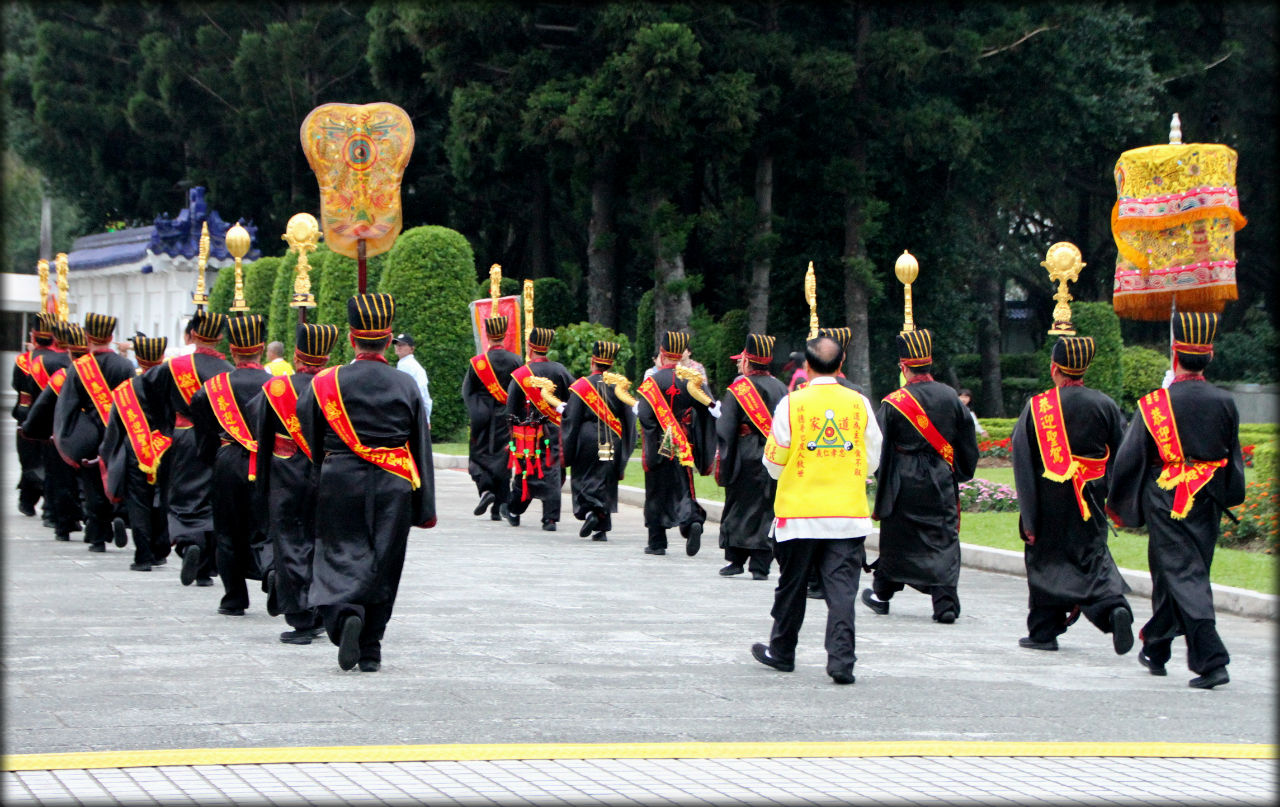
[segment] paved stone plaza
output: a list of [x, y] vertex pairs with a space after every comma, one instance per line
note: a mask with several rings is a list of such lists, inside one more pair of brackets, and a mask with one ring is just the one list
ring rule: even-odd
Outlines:
[[[217, 615], [220, 588], [181, 587], [176, 561], [148, 573], [129, 572], [132, 546], [91, 555], [82, 542], [56, 543], [50, 530], [17, 514], [12, 425], [5, 425], [4, 440], [4, 752], [9, 755], [167, 749], [465, 744], [914, 741], [1272, 743], [1275, 737], [1275, 623], [1220, 615], [1219, 626], [1232, 657], [1230, 685], [1215, 691], [1190, 690], [1182, 645], [1176, 644], [1168, 678], [1151, 677], [1137, 664], [1135, 651], [1117, 658], [1108, 638], [1082, 620], [1063, 638], [1056, 654], [1022, 650], [1027, 589], [1022, 578], [965, 569], [961, 579], [962, 616], [952, 627], [934, 624], [927, 597], [906, 591], [884, 618], [859, 607], [857, 684], [834, 686], [824, 672], [823, 603], [811, 601], [794, 674], [777, 673], [751, 660], [749, 646], [768, 637], [773, 583], [716, 576], [722, 561], [711, 524], [700, 555], [686, 558], [677, 539], [666, 557], [646, 556], [640, 509], [624, 506], [607, 544], [579, 538], [567, 502], [560, 532], [540, 531], [535, 504], [520, 529], [471, 515], [475, 490], [463, 471], [437, 470], [440, 527], [413, 531], [396, 610], [386, 632], [381, 673], [340, 672], [327, 639], [303, 647], [280, 644], [281, 619], [268, 617], [257, 589], [246, 617]], [[1234, 800], [1265, 802], [1275, 791], [1275, 761], [1237, 762], [1227, 778], [1246, 788]], [[6, 773], [4, 801], [35, 793]], [[1134, 598], [1137, 629], [1150, 614], [1149, 600]], [[767, 774], [754, 792], [771, 792], [778, 778]], [[1049, 801], [1062, 790], [1039, 788]], [[904, 785], [903, 798], [922, 796]]]

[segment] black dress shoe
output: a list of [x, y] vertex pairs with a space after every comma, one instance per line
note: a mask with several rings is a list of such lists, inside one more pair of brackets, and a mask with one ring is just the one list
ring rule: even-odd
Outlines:
[[950, 624], [954, 623], [956, 619], [955, 611], [947, 610], [935, 616], [934, 620], [942, 624]]
[[861, 595], [861, 599], [864, 604], [875, 613], [879, 615], [888, 615], [890, 608], [890, 602], [880, 600], [874, 597], [871, 589], [864, 589]]
[[124, 520], [118, 517], [113, 520], [112, 524], [115, 547], [122, 548], [127, 545], [128, 537]]
[[363, 625], [362, 618], [350, 614], [343, 621], [341, 626], [338, 659], [340, 669], [346, 671], [355, 667], [359, 659], [359, 640]]
[[167, 564], [167, 558], [163, 557], [154, 559], [151, 563], [152, 566], [162, 566]]
[[507, 503], [503, 503], [499, 508], [499, 512], [501, 517], [506, 519], [511, 526], [516, 527], [520, 526], [520, 515], [511, 513]]
[[196, 578], [200, 560], [200, 554], [199, 547], [193, 544], [188, 545], [183, 554], [180, 575], [180, 581], [183, 586], [189, 586]]
[[790, 672], [794, 671], [794, 663], [782, 661], [771, 656], [767, 645], [762, 643], [756, 643], [752, 645], [751, 652], [754, 658], [761, 663], [782, 672]]
[[146, 572], [152, 571], [152, 565], [145, 563], [131, 563], [129, 568], [133, 571]]
[[318, 638], [324, 634], [324, 630], [321, 626], [315, 628], [291, 630], [280, 633], [280, 641], [283, 643], [301, 645], [309, 645], [314, 639]]
[[806, 597], [810, 599], [823, 600], [826, 598], [825, 590], [819, 587], [812, 587], [807, 589]]
[[1134, 638], [1132, 629], [1133, 617], [1132, 612], [1127, 608], [1122, 606], [1114, 609], [1111, 615], [1111, 623], [1114, 649], [1117, 654], [1123, 655], [1133, 648]]
[[579, 531], [579, 536], [584, 538], [591, 534], [597, 527], [599, 519], [596, 513], [592, 511], [586, 517]]
[[55, 532], [55, 540], [60, 541], [70, 541], [70, 537], [69, 533], [63, 532]]
[[1020, 647], [1029, 649], [1047, 651], [1055, 651], [1059, 650], [1059, 646], [1055, 637], [1047, 641], [1038, 641], [1034, 640], [1030, 637], [1021, 637], [1018, 642]]
[[542, 522], [542, 530], [545, 531], [553, 532], [557, 531], [557, 527], [556, 522]]
[[278, 606], [277, 583], [277, 574], [275, 570], [269, 570], [265, 583], [267, 590], [267, 602], [266, 607], [267, 611], [270, 616], [278, 616], [281, 612]]
[[499, 521], [503, 520], [503, 516], [498, 505], [494, 505], [490, 512], [490, 517], [491, 521]]
[[494, 492], [487, 491], [481, 494], [479, 501], [473, 512], [477, 516], [483, 515], [485, 511], [493, 502], [495, 498]]
[[209, 587], [213, 586], [213, 582], [211, 578], [207, 577], [201, 577], [196, 579], [195, 583], [197, 587]]
[[52, 529], [56, 529], [57, 524], [52, 518], [48, 516], [44, 516], [42, 519], [42, 526]]
[[1167, 670], [1164, 664], [1158, 664], [1152, 661], [1144, 650], [1140, 650], [1137, 657], [1140, 664], [1146, 668], [1154, 676], [1167, 676]]
[[666, 551], [665, 548], [659, 547], [648, 547], [648, 546], [644, 549], [645, 554], [656, 555], [665, 555]]
[[1224, 685], [1228, 683], [1230, 679], [1225, 666], [1221, 666], [1202, 675], [1194, 678], [1190, 680], [1188, 685], [1193, 688], [1208, 689], [1212, 689], [1217, 686]]
[[686, 542], [686, 554], [689, 556], [695, 556], [698, 552], [700, 548], [701, 537], [703, 532], [703, 524], [696, 522], [690, 525]]
[[721, 568], [718, 573], [722, 576], [733, 576], [743, 574], [745, 570], [741, 565], [733, 564], [731, 563]]
[[34, 517], [36, 513], [34, 506], [25, 504], [19, 502], [18, 509], [21, 514], [28, 517]]
[[376, 672], [380, 670], [380, 661], [369, 659], [362, 659], [357, 663], [361, 672]]
[[245, 613], [245, 609], [241, 608], [237, 608], [219, 607], [217, 610], [220, 615], [233, 616], [243, 616]]
[[93, 543], [88, 546], [88, 551], [98, 553], [105, 553], [105, 544], [99, 543]]
[[752, 579], [756, 581], [766, 581], [769, 579], [769, 575], [766, 573], [756, 572], [752, 572]]
[[852, 671], [828, 671], [829, 676], [831, 677], [834, 683], [842, 685], [852, 685], [855, 681], [855, 677]]
[[606, 532], [599, 532], [592, 536], [592, 541], [604, 542], [608, 540]]

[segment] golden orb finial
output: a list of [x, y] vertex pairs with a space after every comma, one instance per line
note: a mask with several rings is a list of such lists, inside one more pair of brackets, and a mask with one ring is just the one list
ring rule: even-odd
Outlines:
[[1053, 296], [1057, 302], [1053, 311], [1054, 323], [1052, 328], [1048, 330], [1048, 335], [1075, 335], [1076, 329], [1072, 323], [1069, 301], [1073, 299], [1068, 290], [1067, 283], [1077, 281], [1080, 271], [1086, 264], [1078, 247], [1072, 243], [1063, 241], [1053, 244], [1046, 253], [1046, 259], [1039, 264], [1047, 270], [1050, 281], [1058, 283], [1058, 290]]
[[905, 333], [914, 330], [912, 291], [911, 287], [919, 275], [919, 265], [916, 258], [905, 250], [895, 263], [895, 274], [897, 278], [904, 286], [904, 321], [901, 333]]
[[286, 231], [282, 238], [298, 256], [295, 272], [294, 291], [290, 304], [291, 308], [308, 308], [316, 306], [315, 297], [310, 293], [309, 264], [307, 258], [308, 253], [317, 249], [320, 236], [319, 224], [314, 216], [305, 212], [300, 212], [291, 217], [286, 226]]

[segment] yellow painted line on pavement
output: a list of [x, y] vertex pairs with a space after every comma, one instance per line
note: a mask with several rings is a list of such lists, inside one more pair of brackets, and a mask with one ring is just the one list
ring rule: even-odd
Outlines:
[[933, 757], [1109, 757], [1277, 759], [1275, 744], [1128, 742], [885, 741], [881, 742], [741, 742], [482, 744], [394, 745], [313, 747], [210, 748], [4, 755], [0, 770], [17, 771], [174, 766], [246, 765], [303, 763], [595, 759]]

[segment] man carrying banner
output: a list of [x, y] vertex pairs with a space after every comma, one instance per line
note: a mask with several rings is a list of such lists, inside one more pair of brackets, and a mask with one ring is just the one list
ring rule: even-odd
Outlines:
[[686, 555], [694, 556], [699, 550], [705, 515], [694, 494], [693, 472], [705, 475], [711, 472], [715, 454], [714, 417], [719, 414], [719, 405], [704, 387], [705, 379], [695, 371], [678, 365], [689, 346], [690, 337], [686, 333], [668, 331], [661, 338], [658, 370], [640, 384], [637, 419], [642, 431], [642, 452], [646, 492], [644, 511], [648, 538], [645, 554], [665, 555], [667, 544], [666, 529], [677, 526], [686, 541]]
[[1138, 659], [1152, 675], [1165, 676], [1172, 643], [1179, 634], [1186, 638], [1188, 667], [1198, 675], [1189, 681], [1191, 687], [1209, 689], [1228, 683], [1228, 653], [1216, 629], [1210, 573], [1222, 512], [1245, 499], [1244, 467], [1238, 433], [1239, 417], [1232, 395], [1205, 381], [1204, 371], [1212, 359], [1218, 316], [1212, 313], [1176, 312], [1172, 316], [1174, 378], [1168, 388], [1155, 390], [1139, 400], [1139, 412], [1127, 429], [1111, 474], [1107, 507], [1120, 526], [1149, 528], [1148, 557], [1153, 583], [1152, 616], [1138, 634], [1144, 643]]
[[1097, 351], [1092, 337], [1063, 336], [1053, 345], [1051, 363], [1052, 389], [1032, 397], [1016, 424], [1012, 438], [1013, 466], [1020, 514], [1019, 529], [1025, 545], [1025, 563], [1029, 590], [1028, 635], [1018, 642], [1024, 648], [1051, 651], [1058, 650], [1058, 638], [1081, 613], [1104, 633], [1111, 633], [1114, 650], [1121, 655], [1133, 647], [1132, 611], [1124, 595], [1129, 590], [1108, 550], [1105, 501], [1108, 472], [1123, 437], [1124, 419], [1116, 403], [1102, 392], [1085, 387], [1082, 378]]
[[900, 369], [906, 380], [904, 386], [885, 397], [877, 414], [883, 438], [873, 518], [880, 519], [879, 553], [871, 588], [863, 591], [862, 600], [873, 612], [883, 615], [889, 612], [889, 599], [907, 585], [932, 596], [933, 620], [950, 625], [961, 614], [957, 590], [960, 565], [958, 484], [973, 477], [979, 454], [972, 420], [952, 387], [935, 381], [932, 376], [932, 333], [926, 329], [906, 330], [897, 337]]
[[323, 620], [317, 609], [309, 605], [307, 597], [314, 551], [317, 471], [312, 459], [312, 450], [303, 433], [298, 412], [299, 398], [311, 385], [316, 375], [324, 369], [339, 334], [338, 326], [304, 323], [297, 326], [294, 358], [295, 372], [291, 375], [274, 377], [263, 386], [263, 393], [250, 404], [250, 416], [258, 424], [255, 432], [259, 437], [255, 483], [261, 500], [267, 505], [266, 528], [272, 547], [272, 567], [265, 572], [269, 612], [282, 612], [291, 630], [280, 633], [282, 643], [306, 644], [323, 634]]
[[208, 379], [191, 399], [191, 412], [200, 458], [212, 467], [212, 518], [216, 544], [215, 563], [225, 591], [217, 613], [230, 616], [242, 616], [250, 604], [246, 579], [262, 580], [262, 570], [270, 566], [270, 548], [260, 523], [261, 505], [255, 494], [254, 483], [258, 442], [246, 413], [251, 402], [261, 394], [262, 387], [271, 376], [260, 363], [265, 342], [265, 323], [260, 313], [227, 318], [228, 340], [235, 364], [234, 369]]
[[80, 491], [75, 471], [60, 456], [52, 440], [54, 412], [73, 357], [73, 348], [77, 357], [87, 352], [87, 342], [80, 326], [67, 322], [52, 322], [51, 329], [54, 335], [53, 348], [32, 365], [32, 379], [40, 390], [18, 431], [23, 437], [42, 442], [44, 472], [43, 491], [56, 541], [70, 541], [70, 533], [81, 529], [82, 508]]
[[[556, 333], [553, 328], [535, 327], [528, 334], [529, 362], [514, 369], [508, 389], [507, 410], [511, 436], [511, 490], [506, 506], [506, 515], [512, 526], [517, 526], [521, 515], [536, 498], [542, 501], [542, 530], [555, 531], [560, 516], [563, 469], [561, 454], [561, 412], [557, 410], [568, 397], [573, 378], [562, 363], [548, 360], [546, 354]], [[537, 380], [544, 379], [554, 386], [550, 390]]]
[[767, 580], [773, 555], [770, 536], [774, 515], [773, 507], [776, 484], [761, 461], [765, 444], [772, 427], [773, 411], [789, 391], [769, 370], [775, 338], [764, 334], [748, 334], [743, 350], [735, 356], [739, 373], [721, 400], [721, 414], [716, 423], [718, 453], [717, 482], [726, 490], [718, 540], [728, 562], [718, 573], [722, 576], [741, 575], [748, 564], [753, 580]]
[[388, 366], [384, 355], [391, 337], [395, 306], [389, 294], [362, 294], [348, 300], [350, 338], [357, 355], [351, 364], [322, 371], [298, 400], [298, 417], [319, 474], [315, 514], [315, 544], [308, 605], [320, 608], [329, 638], [337, 646], [339, 667], [346, 671], [359, 664], [361, 671], [372, 672], [381, 668], [381, 641], [394, 606], [411, 526], [432, 527], [436, 517], [431, 448], [424, 403], [413, 378]]
[[499, 315], [486, 318], [483, 322], [488, 346], [486, 351], [472, 358], [462, 384], [462, 396], [470, 418], [469, 455], [469, 472], [478, 489], [480, 499], [473, 512], [478, 516], [491, 508], [491, 520], [501, 520], [501, 506], [507, 503], [510, 485], [512, 456], [509, 445], [510, 431], [506, 408], [512, 372], [522, 364], [518, 355], [501, 346], [509, 324], [508, 316]]
[[618, 483], [622, 479], [635, 443], [635, 417], [631, 407], [636, 402], [625, 389], [630, 384], [623, 376], [609, 372], [621, 348], [617, 342], [595, 341], [592, 352], [590, 374], [577, 380], [571, 385], [562, 420], [563, 455], [564, 467], [571, 469], [571, 486], [574, 516], [584, 522], [579, 532], [580, 537], [591, 536], [593, 541], [605, 541], [611, 528], [611, 514], [618, 511]]

